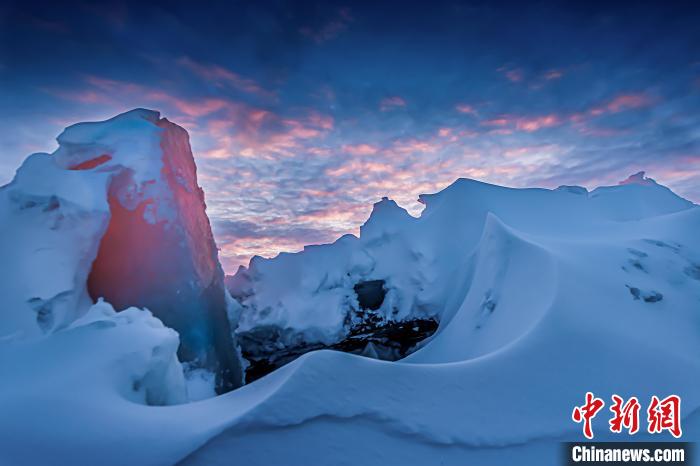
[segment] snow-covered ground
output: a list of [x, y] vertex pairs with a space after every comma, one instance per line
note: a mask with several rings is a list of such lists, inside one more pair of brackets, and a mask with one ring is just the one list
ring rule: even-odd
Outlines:
[[[0, 190], [0, 227], [2, 234], [3, 317], [0, 335], [0, 464], [152, 465], [183, 464], [310, 465], [369, 464], [449, 465], [558, 464], [562, 439], [582, 440], [581, 427], [570, 420], [573, 406], [582, 404], [587, 390], [608, 401], [613, 393], [642, 400], [674, 393], [682, 397], [684, 440], [700, 441], [700, 208], [638, 173], [619, 186], [597, 188], [513, 189], [462, 179], [441, 192], [421, 197], [427, 208], [415, 219], [390, 200], [379, 201], [358, 238], [344, 237], [332, 245], [309, 247], [303, 253], [256, 260], [234, 281], [234, 294], [241, 293], [241, 331], [272, 324], [309, 340], [332, 340], [344, 331], [346, 313], [358, 305], [352, 286], [362, 280], [385, 280], [387, 294], [378, 312], [389, 320], [431, 315], [440, 321], [438, 331], [403, 361], [387, 362], [335, 351], [312, 351], [259, 380], [227, 394], [186, 404], [188, 385], [198, 390], [190, 399], [206, 397], [206, 374], [189, 373], [189, 384], [176, 357], [177, 335], [147, 312], [132, 308], [116, 314], [105, 301], [90, 306], [86, 292], [47, 307], [43, 303], [70, 285], [80, 292], [97, 245], [75, 242], [76, 235], [100, 231], [110, 214], [106, 203], [85, 204], [77, 182], [53, 175], [46, 159], [40, 165], [46, 171], [18, 201], [10, 185]], [[22, 213], [30, 195], [50, 204], [53, 195], [75, 210], [76, 227], [63, 234], [44, 223], [58, 219]], [[597, 441], [623, 438], [607, 432], [607, 414], [593, 420]], [[54, 275], [71, 283], [43, 289]], [[46, 308], [55, 318], [46, 324]]]

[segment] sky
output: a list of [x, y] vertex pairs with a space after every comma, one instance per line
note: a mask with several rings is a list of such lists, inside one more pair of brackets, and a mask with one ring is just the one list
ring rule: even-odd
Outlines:
[[420, 2], [136, 2], [41, 2], [0, 1], [0, 185], [10, 181], [21, 161], [30, 153], [56, 150], [55, 137], [70, 123], [105, 119], [135, 107], [151, 108], [188, 130], [223, 266], [229, 274], [256, 254], [269, 258], [282, 251], [299, 251], [304, 245], [331, 242], [347, 232], [356, 234], [371, 212], [372, 204], [387, 195], [416, 216], [422, 209], [417, 195], [439, 191], [461, 177], [515, 187], [599, 186], [613, 184], [640, 170], [690, 200], [700, 203], [700, 8], [680, 2]]

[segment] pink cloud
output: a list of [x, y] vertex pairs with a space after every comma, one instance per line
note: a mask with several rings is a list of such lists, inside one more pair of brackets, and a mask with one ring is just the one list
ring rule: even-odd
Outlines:
[[559, 125], [562, 123], [561, 119], [557, 115], [551, 114], [549, 115], [534, 117], [530, 117], [518, 118], [516, 121], [516, 129], [528, 132], [532, 132], [537, 131], [543, 128], [547, 128]]
[[649, 96], [643, 93], [621, 94], [600, 105], [594, 107], [588, 110], [588, 114], [592, 116], [597, 116], [609, 113], [617, 113], [622, 111], [647, 107], [653, 104], [654, 100]]
[[188, 57], [183, 57], [177, 60], [177, 64], [193, 73], [202, 79], [212, 83], [220, 87], [230, 87], [239, 91], [255, 95], [266, 98], [273, 98], [275, 94], [263, 88], [263, 87], [253, 80], [244, 77], [230, 70], [218, 65], [207, 65], [196, 62]]
[[313, 126], [315, 126], [324, 130], [332, 130], [334, 127], [334, 120], [333, 116], [325, 115], [315, 111], [310, 111], [308, 118], [309, 123]]
[[208, 98], [197, 100], [190, 100], [173, 97], [161, 91], [150, 91], [145, 94], [146, 99], [152, 101], [167, 102], [185, 115], [196, 118], [205, 116], [227, 107], [230, 104], [226, 100], [213, 98]]
[[491, 134], [511, 134], [513, 130], [528, 132], [533, 132], [538, 131], [544, 128], [548, 128], [560, 125], [564, 122], [565, 118], [554, 114], [550, 114], [539, 116], [523, 116], [501, 115], [496, 118], [485, 120], [480, 123], [484, 126], [496, 127], [499, 130], [492, 130]]
[[656, 99], [644, 93], [629, 93], [618, 95], [599, 104], [593, 106], [583, 112], [573, 113], [568, 116], [568, 120], [578, 126], [580, 132], [594, 136], [610, 136], [622, 134], [619, 131], [590, 126], [587, 121], [600, 116], [649, 107], [655, 103]]
[[482, 121], [481, 124], [485, 126], [505, 126], [510, 124], [511, 123], [509, 119], [504, 117], [500, 117], [498, 118], [490, 119]]
[[506, 66], [496, 69], [501, 73], [511, 82], [516, 83], [523, 81], [524, 77], [524, 71], [520, 68], [513, 68]]
[[512, 82], [519, 82], [523, 80], [523, 74], [521, 70], [510, 70], [505, 73], [505, 76]]
[[429, 140], [423, 140], [412, 138], [407, 139], [399, 139], [392, 145], [391, 150], [399, 154], [414, 153], [433, 153], [444, 147], [443, 143]]
[[294, 118], [284, 118], [274, 112], [253, 107], [240, 103], [228, 103], [221, 117], [207, 121], [201, 133], [202, 137], [213, 141], [214, 146], [203, 152], [204, 157], [218, 158], [235, 156], [269, 158], [276, 156], [292, 157], [300, 151], [317, 155], [328, 155], [330, 150], [313, 144], [309, 147], [307, 142], [324, 138], [333, 128], [332, 118], [312, 111], [306, 117]]
[[342, 150], [347, 153], [354, 156], [359, 156], [374, 155], [379, 151], [379, 147], [364, 143], [359, 144], [351, 145], [346, 145], [342, 146]]
[[586, 123], [591, 119], [599, 116], [648, 107], [655, 102], [654, 98], [642, 93], [629, 93], [616, 96], [600, 104], [594, 106], [582, 112], [566, 114], [553, 114], [529, 116], [511, 115], [503, 115], [480, 121], [482, 126], [498, 128], [490, 131], [491, 134], [510, 134], [515, 130], [525, 132], [533, 132], [562, 125], [568, 123], [573, 123], [575, 128], [583, 134], [605, 137], [623, 134], [618, 130], [596, 127]]
[[563, 71], [554, 69], [555, 70], [550, 70], [546, 72], [543, 76], [544, 79], [549, 81], [554, 80], [556, 80], [562, 78], [564, 74]]
[[316, 212], [304, 214], [298, 217], [299, 222], [308, 222], [318, 225], [332, 225], [336, 227], [347, 228], [349, 227], [355, 229], [360, 224], [361, 219], [366, 218], [372, 206], [364, 206], [357, 204], [338, 203]]
[[340, 177], [352, 173], [364, 177], [368, 174], [379, 173], [377, 172], [388, 173], [393, 172], [393, 167], [391, 164], [377, 161], [353, 159], [351, 162], [336, 168], [330, 168], [326, 170], [326, 174], [331, 177]]
[[183, 125], [194, 135], [209, 143], [198, 154], [205, 158], [221, 159], [238, 155], [244, 157], [270, 157], [274, 155], [293, 156], [295, 150], [301, 149], [303, 142], [323, 137], [334, 128], [334, 118], [315, 110], [308, 110], [304, 116], [292, 117], [281, 116], [271, 110], [257, 107], [243, 102], [218, 97], [184, 98], [153, 87], [95, 76], [88, 76], [84, 78], [89, 88], [80, 92], [64, 92], [48, 91], [62, 98], [119, 108], [126, 106], [153, 106]]
[[380, 103], [380, 111], [388, 111], [396, 108], [403, 107], [407, 105], [406, 101], [400, 96], [393, 96], [382, 99]]
[[476, 115], [477, 112], [473, 106], [466, 104], [459, 104], [454, 108], [459, 112], [465, 114], [469, 114]]
[[620, 95], [611, 100], [607, 105], [608, 110], [613, 113], [619, 112], [624, 110], [640, 108], [646, 107], [652, 105], [652, 99], [648, 96], [644, 94], [628, 94], [624, 95]]

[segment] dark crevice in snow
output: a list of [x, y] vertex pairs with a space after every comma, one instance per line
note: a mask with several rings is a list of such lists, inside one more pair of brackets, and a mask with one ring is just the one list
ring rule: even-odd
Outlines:
[[372, 280], [368, 281], [363, 281], [354, 285], [354, 290], [356, 294], [360, 308], [364, 310], [378, 310], [383, 303], [386, 295], [385, 283], [384, 280]]
[[333, 344], [313, 343], [305, 342], [300, 338], [290, 345], [282, 342], [291, 340], [282, 328], [271, 326], [259, 327], [250, 331], [242, 332], [238, 334], [243, 356], [249, 363], [246, 373], [246, 383], [250, 383], [279, 368], [308, 352], [323, 349], [329, 349], [358, 354], [377, 359], [393, 361], [403, 358], [412, 352], [420, 342], [432, 335], [438, 329], [438, 322], [433, 319], [411, 319], [413, 320], [383, 322], [379, 323], [368, 320], [353, 326], [343, 340]]

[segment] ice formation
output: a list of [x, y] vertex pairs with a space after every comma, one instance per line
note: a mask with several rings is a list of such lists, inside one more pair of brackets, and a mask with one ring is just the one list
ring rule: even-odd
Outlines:
[[180, 335], [180, 358], [216, 372], [219, 391], [226, 391], [241, 385], [241, 370], [228, 319], [229, 299], [223, 285], [223, 276], [205, 208], [203, 193], [196, 182], [196, 170], [186, 131], [149, 110], [135, 110], [103, 122], [77, 124], [66, 129], [58, 138], [59, 148], [52, 154], [33, 154], [21, 166], [12, 182], [0, 190], [0, 224], [3, 240], [0, 246], [4, 260], [0, 292], [7, 299], [5, 316], [0, 324], [0, 335], [38, 336], [63, 329], [83, 314], [94, 300], [104, 298], [119, 311], [134, 306], [147, 308]]

